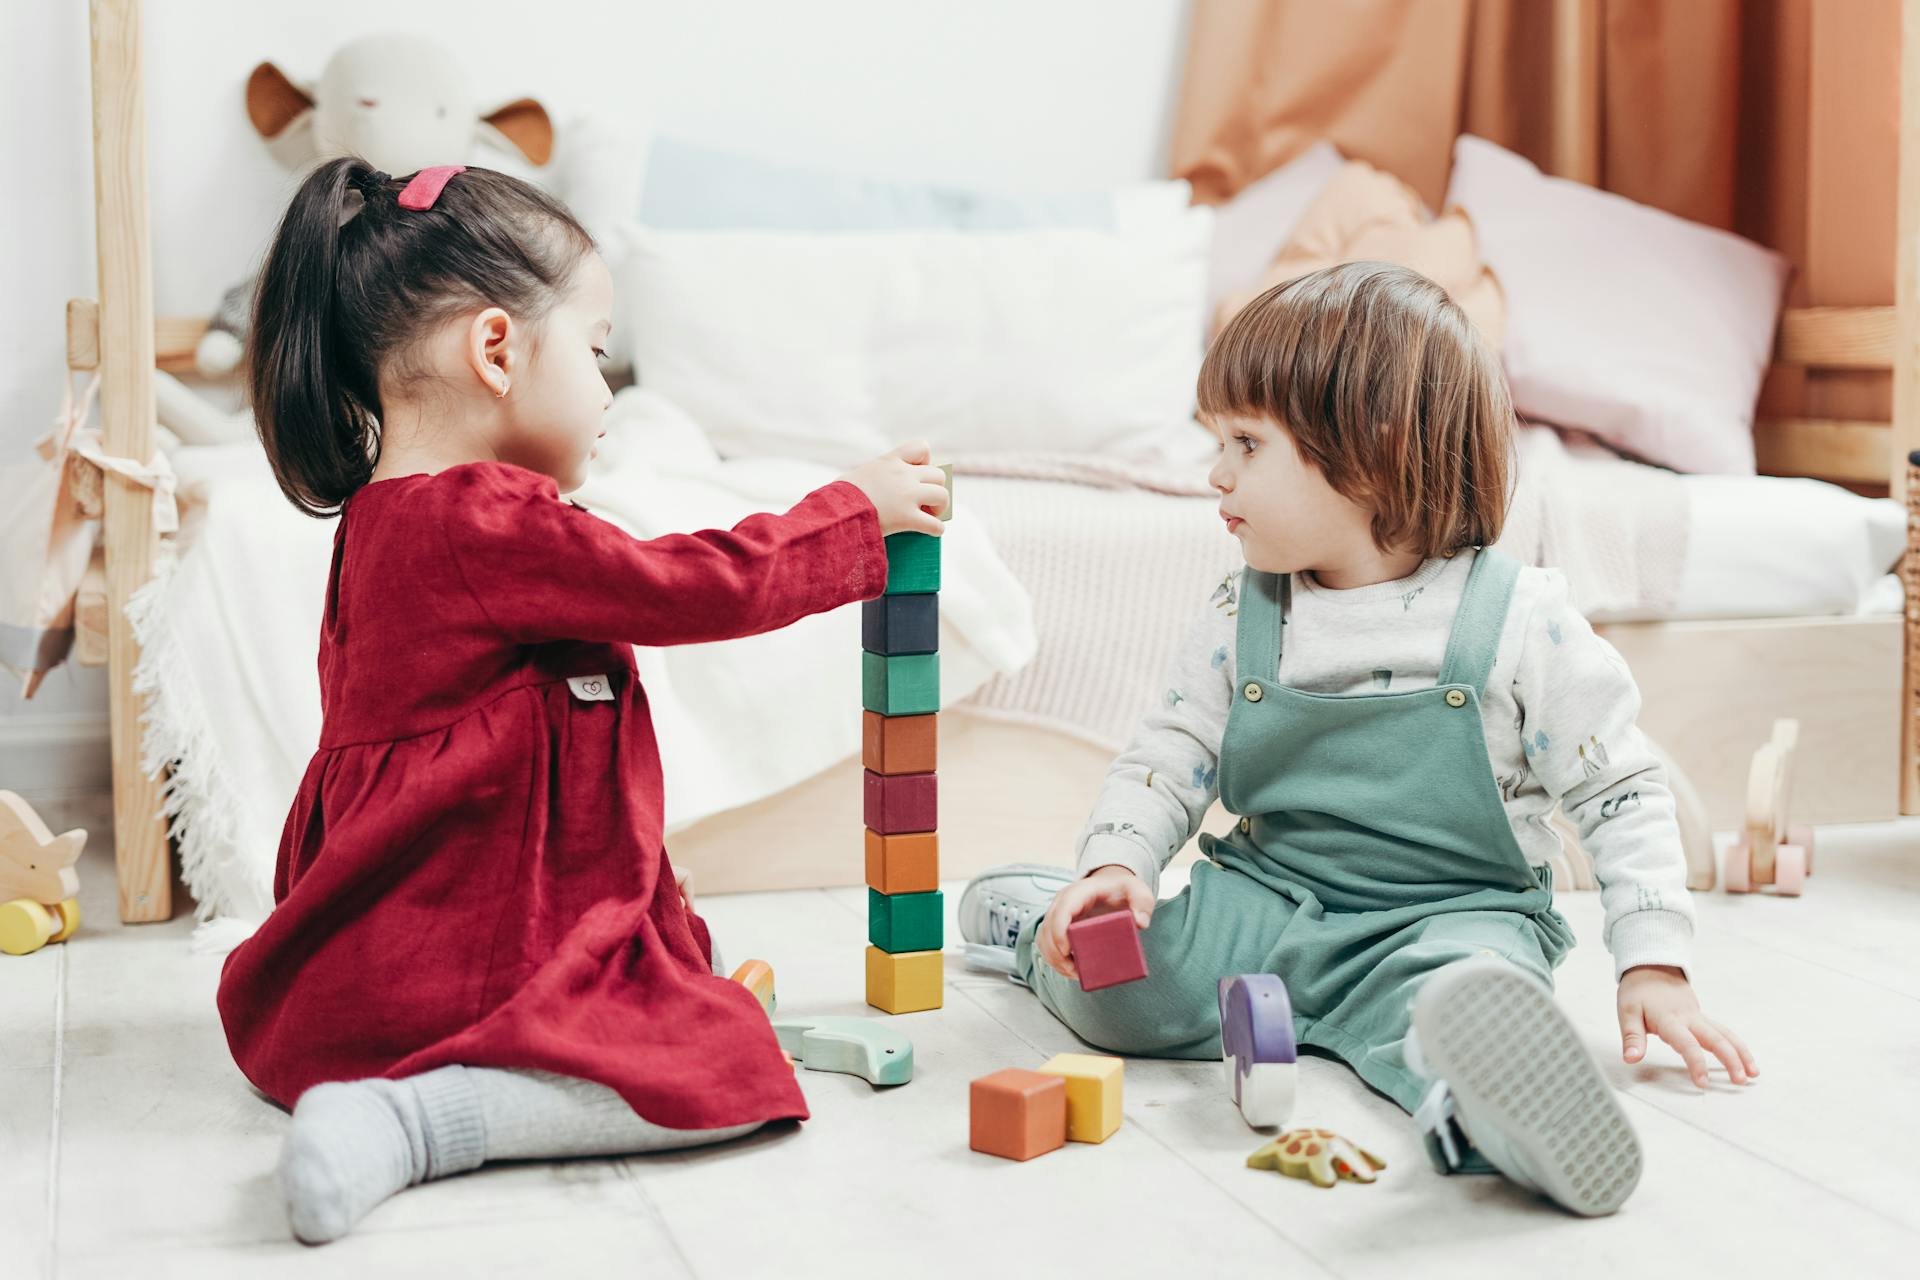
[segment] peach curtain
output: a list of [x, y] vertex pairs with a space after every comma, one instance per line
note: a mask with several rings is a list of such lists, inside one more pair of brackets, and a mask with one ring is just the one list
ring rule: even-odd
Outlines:
[[[1436, 210], [1444, 197], [1453, 138], [1470, 131], [1526, 155], [1548, 172], [1569, 172], [1569, 157], [1555, 155], [1556, 25], [1585, 14], [1598, 76], [1596, 184], [1695, 221], [1730, 229], [1785, 252], [1797, 268], [1791, 301], [1796, 305], [1884, 305], [1893, 303], [1900, 0], [1195, 0], [1172, 152], [1173, 172], [1192, 181], [1200, 201], [1220, 202], [1321, 138], [1408, 181]], [[1887, 412], [1884, 376], [1825, 377], [1805, 407], [1870, 416]]]

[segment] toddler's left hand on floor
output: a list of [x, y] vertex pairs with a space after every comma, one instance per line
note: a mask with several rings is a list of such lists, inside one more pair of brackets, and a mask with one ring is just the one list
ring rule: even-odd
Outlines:
[[1631, 968], [1622, 976], [1618, 990], [1618, 1012], [1623, 1041], [1623, 1060], [1632, 1065], [1645, 1059], [1648, 1032], [1658, 1036], [1680, 1053], [1696, 1086], [1706, 1089], [1709, 1077], [1708, 1054], [1720, 1060], [1735, 1084], [1747, 1084], [1759, 1073], [1750, 1050], [1731, 1031], [1706, 1017], [1683, 971], [1675, 967], [1648, 965]]

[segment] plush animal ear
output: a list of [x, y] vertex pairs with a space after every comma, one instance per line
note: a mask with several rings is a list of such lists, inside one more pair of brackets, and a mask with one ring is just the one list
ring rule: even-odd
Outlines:
[[276, 139], [302, 116], [314, 108], [314, 100], [310, 93], [296, 85], [270, 61], [257, 65], [249, 77], [246, 89], [246, 104], [250, 119], [259, 134], [268, 141]]
[[482, 123], [495, 131], [536, 166], [545, 166], [552, 158], [554, 129], [546, 109], [534, 99], [523, 98], [504, 105], [482, 118]]

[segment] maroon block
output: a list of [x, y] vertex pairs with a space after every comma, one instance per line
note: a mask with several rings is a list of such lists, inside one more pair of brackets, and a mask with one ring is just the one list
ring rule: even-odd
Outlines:
[[866, 827], [885, 835], [937, 830], [937, 773], [882, 775], [869, 770], [865, 772], [864, 811]]
[[1131, 910], [1120, 910], [1080, 919], [1068, 927], [1069, 948], [1083, 990], [1089, 992], [1145, 978], [1148, 971], [1137, 928]]

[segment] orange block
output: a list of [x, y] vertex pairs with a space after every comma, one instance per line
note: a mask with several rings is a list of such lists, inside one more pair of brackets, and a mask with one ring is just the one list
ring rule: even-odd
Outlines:
[[1011, 1067], [970, 1082], [970, 1145], [973, 1150], [1020, 1161], [1061, 1148], [1066, 1142], [1067, 1116], [1066, 1088], [1064, 1078]]
[[869, 828], [865, 832], [866, 883], [872, 888], [889, 895], [931, 892], [938, 889], [938, 835], [934, 832], [884, 835]]
[[863, 712], [863, 764], [868, 770], [885, 775], [935, 772], [937, 767], [937, 714], [886, 717], [871, 710]]

